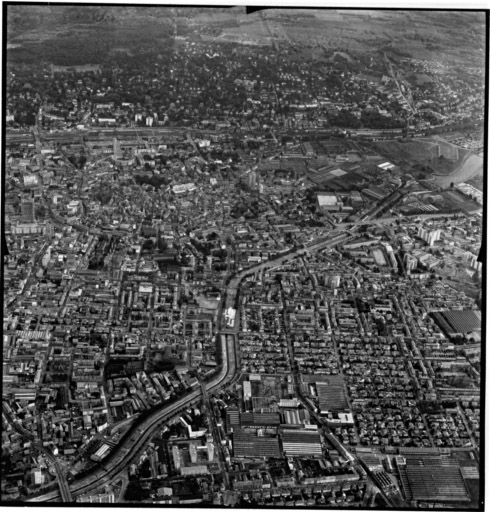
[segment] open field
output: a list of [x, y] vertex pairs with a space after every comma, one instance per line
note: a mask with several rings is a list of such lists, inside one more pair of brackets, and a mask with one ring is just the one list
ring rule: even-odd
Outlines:
[[434, 158], [437, 153], [431, 150], [431, 146], [417, 142], [400, 143], [395, 141], [384, 141], [373, 144], [376, 150], [380, 152], [384, 156], [397, 165], [402, 166], [413, 165], [421, 163], [426, 163]]
[[437, 144], [429, 142], [413, 141], [403, 143], [395, 141], [382, 141], [374, 144], [377, 151], [397, 165], [401, 166], [412, 166], [420, 164], [432, 166], [439, 155]]
[[[383, 141], [375, 144], [376, 150], [385, 157], [400, 167], [404, 171], [409, 172], [413, 170], [416, 177], [421, 178], [423, 174], [427, 178], [434, 174], [437, 181], [447, 187], [452, 180], [461, 181], [476, 174], [477, 163], [472, 157], [476, 156], [465, 150], [441, 140], [429, 139], [413, 140], [405, 143], [394, 141]], [[448, 181], [444, 180], [445, 176], [453, 178]]]
[[457, 190], [448, 190], [441, 194], [447, 201], [451, 203], [455, 209], [460, 209], [467, 213], [479, 210], [482, 207], [476, 203]]

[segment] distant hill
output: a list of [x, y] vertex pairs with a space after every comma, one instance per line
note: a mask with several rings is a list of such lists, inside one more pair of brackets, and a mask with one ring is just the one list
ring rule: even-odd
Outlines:
[[94, 6], [55, 6], [9, 5], [7, 9], [7, 36], [9, 44], [21, 45], [8, 51], [8, 61], [12, 63], [33, 64], [37, 62], [44, 62], [60, 65], [100, 64], [109, 56], [111, 51], [119, 47], [129, 47], [133, 50], [144, 48], [168, 46], [173, 37], [174, 9], [130, 7]]
[[245, 7], [234, 7], [192, 8], [181, 7], [177, 8], [156, 6], [154, 7], [98, 6], [82, 5], [78, 6], [48, 5], [44, 6], [32, 5], [9, 5], [7, 9], [7, 16], [8, 38], [9, 42], [17, 38], [22, 37], [33, 31], [40, 32], [46, 36], [52, 33], [67, 32], [74, 29], [86, 28], [96, 30], [102, 27], [111, 27], [126, 26], [130, 24], [140, 25], [145, 23], [154, 24], [171, 25], [175, 17], [191, 19], [196, 22], [204, 22], [209, 23], [233, 18], [241, 14], [245, 15]]
[[18, 4], [7, 6], [7, 39], [10, 46], [8, 57], [10, 63], [34, 64], [42, 61], [59, 65], [101, 64], [115, 48], [130, 48], [134, 55], [140, 50], [164, 49], [174, 42], [175, 36], [190, 37], [195, 41], [218, 43], [274, 44], [285, 48], [312, 47], [360, 54], [369, 53], [383, 48], [397, 57], [411, 57], [419, 59], [458, 62], [479, 61], [484, 48], [484, 14], [480, 12], [465, 12], [382, 10], [366, 10], [267, 8], [247, 15], [245, 6], [228, 7], [179, 7], [157, 6], [150, 7], [102, 5], [98, 6], [84, 5], [75, 6]]
[[24, 35], [31, 31], [44, 31], [46, 34], [50, 32], [68, 31], [72, 28], [89, 28], [96, 29], [102, 27], [124, 25], [131, 23], [139, 24], [145, 21], [151, 23], [157, 22], [166, 25], [170, 23], [168, 9], [139, 7], [85, 6], [65, 6], [59, 5], [51, 6], [23, 5], [9, 5], [7, 9], [7, 26], [9, 42], [12, 38]]

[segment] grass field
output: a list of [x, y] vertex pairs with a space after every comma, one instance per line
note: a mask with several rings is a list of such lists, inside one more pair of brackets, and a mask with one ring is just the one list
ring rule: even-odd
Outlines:
[[463, 195], [453, 191], [448, 191], [446, 194], [456, 201], [458, 203], [462, 203], [466, 200], [465, 199]]
[[416, 141], [404, 143], [400, 143], [395, 141], [383, 141], [375, 144], [377, 150], [398, 165], [413, 165], [423, 163], [428, 163], [435, 157], [437, 157], [437, 148], [433, 145]]
[[477, 203], [463, 195], [463, 194], [456, 190], [450, 190], [442, 193], [441, 195], [456, 209], [460, 209], [466, 212], [471, 212], [477, 210], [481, 208]]

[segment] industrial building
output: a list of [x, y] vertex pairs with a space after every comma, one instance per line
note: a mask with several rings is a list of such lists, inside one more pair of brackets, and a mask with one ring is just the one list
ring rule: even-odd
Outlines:
[[279, 445], [279, 439], [276, 437], [259, 435], [259, 431], [257, 434], [244, 432], [243, 430], [238, 429], [233, 432], [233, 453], [234, 457], [263, 457], [261, 458], [273, 457], [277, 458], [281, 457], [281, 453]]
[[283, 445], [283, 450], [286, 456], [315, 456], [322, 457], [322, 449], [318, 430], [297, 429], [293, 430], [283, 430], [283, 437], [282, 441]]

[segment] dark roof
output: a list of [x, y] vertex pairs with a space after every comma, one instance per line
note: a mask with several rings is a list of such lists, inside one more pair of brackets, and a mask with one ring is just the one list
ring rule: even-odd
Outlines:
[[442, 329], [448, 333], [453, 334], [459, 333], [463, 334], [469, 332], [481, 329], [481, 317], [477, 311], [471, 310], [449, 310], [451, 311], [437, 312], [433, 314], [434, 318]]
[[283, 430], [283, 442], [286, 443], [311, 444], [320, 444], [320, 436], [317, 430]]
[[433, 459], [428, 460], [420, 459], [421, 460], [411, 461], [407, 460], [407, 465], [405, 469], [406, 474], [412, 495], [414, 500], [439, 501], [469, 501], [470, 497], [466, 486], [458, 463], [441, 459], [437, 461]]
[[231, 408], [226, 411], [226, 421], [227, 431], [230, 432], [231, 428], [238, 427], [240, 424], [240, 412], [236, 409], [231, 409]]
[[317, 382], [316, 385], [318, 396], [319, 410], [341, 411], [348, 408], [348, 404], [345, 392], [344, 382], [342, 376], [328, 376], [328, 382]]
[[280, 425], [280, 415], [277, 413], [271, 413], [249, 412], [242, 412], [240, 416], [240, 422], [242, 426], [263, 426]]

